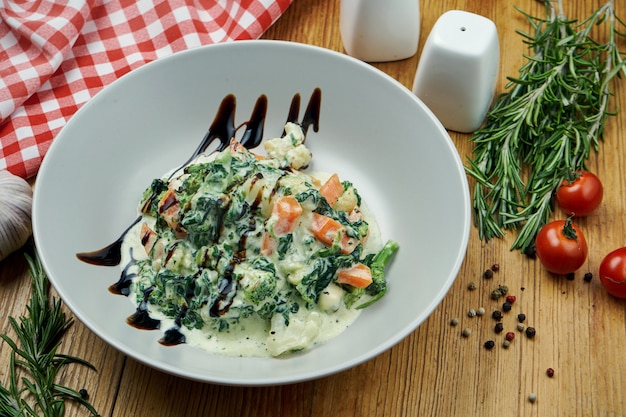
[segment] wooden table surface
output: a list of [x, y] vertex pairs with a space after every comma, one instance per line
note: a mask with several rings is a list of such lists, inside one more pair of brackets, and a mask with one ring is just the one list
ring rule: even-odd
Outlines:
[[[61, 350], [93, 362], [98, 372], [71, 366], [62, 376], [65, 385], [87, 389], [92, 403], [102, 416], [345, 416], [626, 416], [626, 303], [607, 295], [596, 276], [603, 255], [626, 244], [626, 172], [624, 136], [626, 131], [626, 111], [608, 121], [605, 141], [589, 161], [589, 168], [602, 178], [606, 191], [603, 203], [596, 213], [578, 222], [586, 235], [590, 249], [589, 258], [573, 281], [547, 274], [537, 262], [509, 250], [513, 237], [483, 243], [472, 227], [466, 259], [451, 290], [426, 322], [399, 344], [370, 361], [344, 372], [312, 381], [276, 387], [230, 387], [194, 382], [158, 372], [114, 350], [77, 321], [63, 341]], [[420, 49], [437, 18], [447, 10], [460, 9], [486, 16], [496, 22], [501, 46], [500, 92], [506, 75], [516, 75], [526, 49], [515, 29], [529, 29], [526, 20], [513, 8], [518, 6], [536, 16], [543, 16], [543, 5], [536, 0], [444, 0], [436, 2], [421, 2], [421, 24]], [[297, 0], [263, 37], [308, 43], [343, 52], [339, 23], [340, 0]], [[500, 305], [489, 297], [490, 290], [499, 283], [507, 285], [517, 297], [513, 312], [525, 312], [528, 325], [535, 327], [538, 335], [531, 340], [519, 333], [508, 349], [499, 347], [504, 335], [495, 335], [491, 317], [467, 318], [467, 310], [483, 306], [489, 313]], [[12, 334], [6, 317], [23, 315], [31, 284], [20, 252], [0, 263], [0, 332]], [[410, 89], [419, 58], [419, 54], [407, 60], [374, 64]], [[577, 0], [565, 2], [570, 17], [584, 18], [604, 1]], [[471, 151], [468, 135], [449, 132], [463, 160]], [[8, 345], [0, 345], [0, 382], [7, 384]], [[626, 109], [626, 83], [615, 89], [614, 105]], [[501, 267], [489, 284], [482, 279], [482, 272], [496, 262]], [[87, 416], [86, 409], [71, 405], [66, 415]], [[505, 328], [515, 329], [515, 315], [504, 317]], [[489, 339], [497, 340], [496, 348], [487, 351], [482, 344]], [[465, 326], [474, 330], [468, 339], [459, 334]], [[581, 278], [585, 271], [595, 274], [590, 284]], [[476, 292], [466, 289], [470, 280], [479, 284]], [[626, 3], [615, 2], [622, 15], [626, 15]], [[458, 327], [449, 326], [453, 317], [461, 319]], [[536, 403], [528, 402], [529, 393], [536, 393]], [[546, 376], [547, 367], [555, 369], [553, 378]]]

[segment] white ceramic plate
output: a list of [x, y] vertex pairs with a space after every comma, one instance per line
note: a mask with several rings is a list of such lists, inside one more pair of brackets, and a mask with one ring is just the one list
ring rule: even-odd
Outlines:
[[[414, 331], [440, 303], [456, 277], [466, 251], [470, 222], [469, 193], [462, 162], [448, 134], [425, 105], [401, 84], [369, 65], [344, 55], [312, 46], [276, 41], [243, 41], [203, 47], [176, 54], [141, 67], [108, 86], [76, 113], [52, 144], [41, 167], [35, 189], [33, 216], [34, 237], [44, 266], [53, 285], [72, 312], [97, 335], [127, 355], [157, 369], [191, 379], [231, 385], [271, 385], [307, 380], [348, 369], [385, 351]], [[185, 161], [198, 145], [214, 117], [222, 98], [231, 93], [237, 97], [237, 122], [248, 120], [257, 97], [265, 93], [269, 102], [264, 136], [280, 137], [293, 94], [301, 93], [304, 107], [312, 91], [318, 87], [323, 91], [319, 132], [309, 131], [307, 142], [315, 157], [311, 170], [333, 172], [354, 183], [379, 220], [384, 240], [391, 238], [399, 242], [400, 248], [388, 271], [389, 291], [385, 298], [364, 312], [345, 333], [321, 346], [286, 359], [217, 357], [187, 345], [165, 347], [156, 342], [163, 334], [159, 331], [139, 331], [124, 322], [135, 310], [127, 298], [109, 293], [107, 287], [117, 281], [121, 271], [116, 267], [97, 267], [78, 261], [75, 253], [97, 249], [113, 242], [136, 217], [136, 204], [151, 180]]]

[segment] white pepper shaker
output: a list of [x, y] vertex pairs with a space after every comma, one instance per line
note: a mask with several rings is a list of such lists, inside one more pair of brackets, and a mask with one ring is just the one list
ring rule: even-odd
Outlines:
[[430, 109], [447, 129], [460, 132], [472, 132], [480, 127], [488, 111], [494, 95], [500, 59], [498, 36], [495, 24], [489, 19], [479, 15], [459, 10], [453, 10], [445, 13], [437, 20], [424, 45], [414, 80], [413, 91]]
[[420, 27], [420, 15], [419, 0], [341, 0], [340, 11], [340, 29], [344, 47], [348, 54], [366, 62], [373, 62], [394, 61], [408, 58], [416, 54], [418, 47]]

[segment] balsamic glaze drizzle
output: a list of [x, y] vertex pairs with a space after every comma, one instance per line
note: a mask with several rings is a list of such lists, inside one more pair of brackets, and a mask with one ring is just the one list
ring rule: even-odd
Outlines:
[[[240, 142], [246, 149], [253, 149], [263, 141], [264, 124], [267, 110], [267, 97], [263, 95], [259, 96], [249, 120], [236, 127], [234, 123], [236, 106], [236, 98], [231, 93], [223, 98], [213, 122], [197, 148], [186, 162], [173, 172], [168, 179], [208, 149], [215, 140], [219, 141], [218, 152], [226, 149], [239, 128], [246, 127]], [[233, 275], [234, 265], [245, 258], [245, 244], [248, 233], [256, 228], [253, 221], [242, 235], [236, 254], [220, 280], [218, 297], [209, 310], [210, 317], [219, 317], [227, 312], [233, 301]], [[319, 122], [321, 103], [321, 89], [315, 88], [310, 98], [301, 122], [298, 121], [301, 98], [299, 92], [293, 96], [286, 122], [299, 123], [305, 136], [312, 125], [315, 132], [319, 130]], [[93, 251], [76, 253], [76, 256], [80, 261], [97, 266], [118, 266], [121, 261], [121, 246], [128, 231], [142, 219], [139, 215], [117, 240], [101, 249]], [[136, 310], [126, 321], [130, 325], [139, 329], [150, 330], [160, 329], [161, 321], [151, 318], [147, 307], [150, 294], [155, 288], [151, 287], [144, 291], [143, 298]], [[188, 306], [183, 306], [176, 318], [173, 326], [165, 331], [159, 343], [166, 346], [178, 345], [185, 342], [185, 337], [180, 330], [182, 321], [187, 314]], [[124, 268], [118, 281], [108, 288], [111, 293], [126, 296], [130, 295], [130, 286], [136, 274], [129, 272], [135, 261], [131, 251], [131, 260]], [[193, 289], [188, 289], [186, 296], [187, 300], [194, 296]], [[152, 194], [147, 200], [146, 204], [151, 203], [157, 196]], [[255, 210], [259, 203], [255, 202], [254, 207], [246, 209]]]
[[187, 338], [180, 331], [182, 320], [186, 315], [188, 310], [187, 306], [183, 306], [181, 310], [174, 321], [174, 325], [170, 328], [165, 331], [163, 337], [159, 341], [160, 344], [166, 346], [172, 346], [185, 343]]
[[234, 264], [230, 263], [226, 269], [218, 284], [218, 297], [210, 308], [209, 313], [211, 317], [219, 317], [227, 312], [233, 301], [233, 297], [229, 297], [233, 287], [233, 276]]
[[160, 328], [160, 320], [154, 319], [150, 317], [149, 312], [147, 307], [149, 295], [154, 289], [154, 287], [150, 287], [144, 291], [144, 299], [141, 301], [134, 314], [130, 316], [125, 321], [130, 325], [136, 328], [146, 330], [154, 330]]
[[137, 224], [141, 219], [141, 215], [135, 219], [135, 220], [121, 235], [118, 239], [109, 245], [101, 249], [94, 251], [77, 253], [76, 255], [78, 259], [86, 263], [99, 266], [117, 266], [121, 261], [121, 247], [125, 236], [131, 228]]
[[135, 261], [132, 255], [132, 247], [131, 250], [130, 255], [131, 260], [123, 269], [119, 279], [115, 284], [113, 284], [109, 287], [109, 291], [114, 294], [128, 296], [130, 293], [130, 286], [133, 280], [136, 276], [136, 274], [130, 272], [130, 269], [133, 265]]

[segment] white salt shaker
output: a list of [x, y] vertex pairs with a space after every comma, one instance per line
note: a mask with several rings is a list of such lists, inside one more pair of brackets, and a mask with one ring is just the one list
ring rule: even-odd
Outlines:
[[395, 61], [411, 57], [416, 54], [418, 47], [420, 27], [420, 15], [419, 0], [341, 0], [340, 11], [340, 29], [344, 47], [348, 54], [361, 60], [369, 62]]
[[498, 37], [495, 24], [490, 20], [482, 16], [464, 11], [453, 10], [445, 13], [437, 20], [424, 45], [414, 80], [413, 91], [433, 112], [447, 129], [460, 132], [472, 132], [478, 129], [484, 120], [494, 96], [500, 58]]

